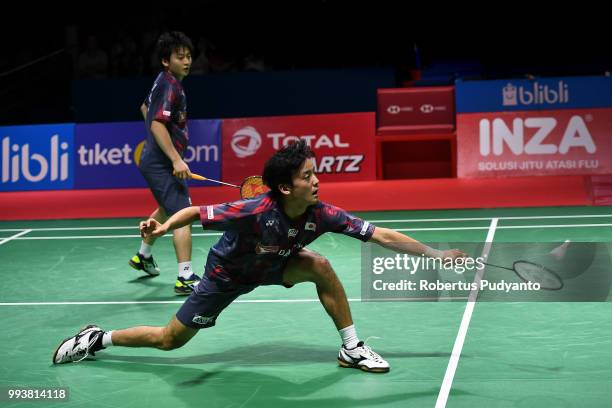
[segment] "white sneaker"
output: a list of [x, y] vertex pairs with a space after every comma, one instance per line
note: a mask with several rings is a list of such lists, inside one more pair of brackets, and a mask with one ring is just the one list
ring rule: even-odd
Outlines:
[[360, 341], [356, 347], [352, 349], [347, 349], [343, 344], [339, 352], [338, 359], [339, 365], [343, 367], [360, 369], [367, 372], [384, 373], [390, 370], [389, 364], [379, 355], [372, 350], [369, 346], [365, 345], [363, 341]]
[[53, 355], [53, 364], [61, 364], [71, 362], [78, 362], [90, 356], [96, 355], [93, 347], [99, 337], [105, 333], [100, 328], [94, 325], [88, 325], [82, 329], [74, 336], [66, 339], [60, 343]]

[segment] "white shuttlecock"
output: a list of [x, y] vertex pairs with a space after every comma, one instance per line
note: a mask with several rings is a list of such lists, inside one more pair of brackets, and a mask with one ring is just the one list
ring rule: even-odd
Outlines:
[[570, 243], [570, 240], [565, 240], [564, 243], [557, 247], [552, 250], [549, 254], [558, 261], [562, 260], [565, 256], [566, 251]]

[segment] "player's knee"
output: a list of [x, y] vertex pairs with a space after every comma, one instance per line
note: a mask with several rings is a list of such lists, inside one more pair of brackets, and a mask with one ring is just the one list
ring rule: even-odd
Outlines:
[[182, 347], [187, 342], [182, 339], [167, 333], [164, 333], [159, 343], [158, 348], [166, 351], [173, 350]]
[[313, 277], [313, 281], [317, 281], [321, 279], [328, 279], [335, 274], [331, 265], [328, 259], [322, 256], [317, 256], [312, 259], [312, 269], [311, 269]]

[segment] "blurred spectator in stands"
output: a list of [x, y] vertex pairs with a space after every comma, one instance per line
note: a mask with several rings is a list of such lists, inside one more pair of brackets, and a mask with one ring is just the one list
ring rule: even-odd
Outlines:
[[243, 59], [243, 71], [249, 71], [262, 72], [266, 70], [263, 58], [262, 58], [254, 53], [251, 53]]
[[143, 74], [148, 75], [157, 74], [159, 71], [159, 61], [157, 60], [155, 50], [156, 42], [160, 34], [159, 29], [155, 25], [156, 18], [151, 17], [152, 21], [150, 21], [148, 26], [144, 30], [141, 37], [142, 55], [151, 57], [148, 59], [143, 57]]
[[87, 40], [87, 45], [85, 50], [79, 54], [77, 71], [79, 78], [88, 79], [97, 79], [106, 78], [108, 67], [108, 58], [106, 52], [98, 47], [98, 41], [96, 37], [92, 35], [90, 35]]
[[191, 74], [201, 75], [210, 72], [210, 67], [208, 55], [209, 49], [213, 49], [215, 47], [207, 41], [204, 37], [200, 36], [197, 45], [197, 56], [193, 62], [190, 70]]
[[120, 59], [119, 68], [119, 72], [122, 77], [140, 76], [143, 71], [143, 58], [140, 54], [135, 39], [130, 35], [126, 35], [123, 39], [122, 44], [123, 54]]
[[114, 77], [121, 77], [121, 70], [120, 66], [125, 52], [123, 43], [122, 39], [125, 35], [124, 30], [118, 30], [114, 32], [114, 38], [112, 43], [110, 47], [110, 53], [109, 51], [110, 59], [110, 63], [109, 76]]
[[238, 61], [234, 54], [230, 51], [226, 49], [219, 47], [215, 47], [210, 50], [208, 54], [209, 58], [209, 71], [213, 73], [232, 72], [238, 71]]

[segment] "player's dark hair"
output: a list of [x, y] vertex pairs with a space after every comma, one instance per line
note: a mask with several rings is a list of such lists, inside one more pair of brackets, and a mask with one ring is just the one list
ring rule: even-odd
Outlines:
[[169, 60], [173, 51], [177, 51], [183, 48], [187, 48], [191, 52], [193, 52], [193, 45], [191, 41], [184, 33], [176, 31], [171, 32], [166, 32], [161, 34], [157, 42], [156, 50], [158, 59], [161, 65], [162, 60]]
[[270, 189], [276, 197], [280, 197], [279, 185], [286, 185], [293, 186], [292, 178], [300, 168], [303, 162], [307, 159], [314, 157], [314, 153], [303, 139], [302, 140], [292, 143], [278, 151], [266, 162], [263, 172], [263, 181]]

